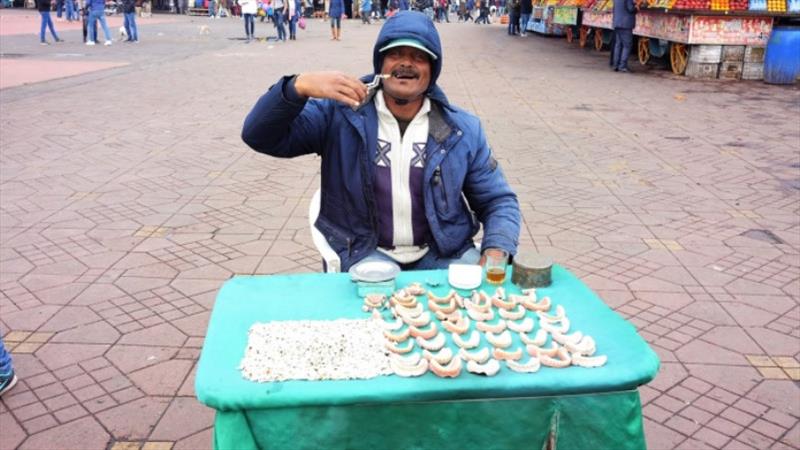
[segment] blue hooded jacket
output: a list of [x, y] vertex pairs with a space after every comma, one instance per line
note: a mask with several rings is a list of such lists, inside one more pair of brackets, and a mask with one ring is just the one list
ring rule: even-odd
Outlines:
[[[474, 245], [472, 239], [482, 223], [484, 227], [482, 248], [501, 248], [515, 255], [520, 231], [520, 213], [517, 198], [506, 181], [490, 149], [478, 118], [450, 104], [436, 82], [440, 74], [443, 60], [440, 40], [433, 22], [421, 12], [402, 11], [388, 19], [383, 26], [374, 47], [373, 60], [375, 73], [381, 73], [383, 56], [378, 50], [394, 39], [411, 38], [421, 42], [438, 57], [431, 61], [431, 79], [427, 94], [431, 102], [429, 117], [429, 133], [423, 179], [423, 193], [425, 214], [432, 236], [431, 246], [443, 257], [459, 257]], [[377, 142], [378, 118], [374, 103], [370, 101], [356, 111], [341, 103], [326, 99], [307, 99], [298, 95], [293, 86], [293, 76], [282, 78], [261, 97], [245, 120], [241, 138], [254, 150], [277, 157], [291, 157], [314, 153], [322, 156], [320, 214], [315, 224], [339, 256], [344, 270], [374, 251], [378, 242], [376, 209], [373, 182]], [[372, 80], [372, 74], [362, 80]]]

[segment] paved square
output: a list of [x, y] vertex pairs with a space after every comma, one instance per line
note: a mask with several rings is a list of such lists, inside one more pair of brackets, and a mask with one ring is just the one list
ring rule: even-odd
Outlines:
[[[313, 69], [339, 70], [358, 75], [371, 71], [371, 49], [379, 27], [345, 21], [342, 42], [329, 42], [327, 24], [313, 19], [294, 43], [244, 42], [241, 20], [159, 15], [140, 21], [141, 44], [85, 47], [78, 27], [55, 23], [67, 43], [39, 47], [35, 12], [2, 10], [0, 21], [5, 32], [0, 43], [0, 79], [46, 80], [0, 90], [0, 330], [12, 352], [21, 382], [0, 401], [0, 448], [163, 449], [210, 449], [214, 413], [194, 400], [194, 372], [216, 291], [231, 275], [319, 271], [320, 262], [309, 235], [306, 211], [319, 182], [317, 157], [277, 160], [249, 151], [239, 138], [242, 121], [256, 99], [281, 75]], [[501, 25], [441, 24], [445, 66], [440, 82], [451, 101], [479, 115], [499, 161], [519, 196], [524, 219], [521, 245], [550, 255], [586, 281], [612, 307], [636, 326], [663, 359], [659, 376], [641, 390], [649, 448], [800, 448], [800, 389], [797, 384], [800, 337], [800, 94], [797, 87], [687, 80], [651, 66], [626, 76], [608, 71], [607, 54], [581, 49], [560, 39], [508, 37]], [[275, 34], [271, 25], [256, 22], [257, 37]], [[63, 67], [99, 68], [64, 73]]]

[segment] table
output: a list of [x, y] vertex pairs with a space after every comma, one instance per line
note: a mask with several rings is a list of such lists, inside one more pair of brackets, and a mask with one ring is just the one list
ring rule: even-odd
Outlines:
[[[243, 379], [238, 369], [248, 338], [247, 331], [253, 323], [277, 320], [320, 320], [367, 317], [348, 274], [318, 274], [236, 277], [225, 283], [217, 297], [196, 375], [196, 394], [200, 401], [216, 410], [214, 439], [215, 449], [297, 448], [455, 448], [541, 448], [549, 438], [553, 448], [645, 448], [641, 411], [637, 387], [653, 379], [660, 363], [656, 355], [630, 325], [608, 307], [576, 277], [560, 266], [553, 266], [553, 285], [537, 290], [565, 308], [574, 330], [580, 330], [596, 339], [598, 354], [607, 354], [609, 363], [599, 368], [570, 367], [565, 369], [542, 368], [536, 374], [519, 374], [504, 367], [496, 377], [487, 378], [464, 372], [456, 379], [440, 379], [429, 373], [419, 378], [384, 376], [367, 380], [257, 383]], [[441, 285], [430, 290], [439, 295], [447, 294], [446, 271], [401, 272], [396, 282], [399, 288], [413, 281], [439, 281]], [[507, 278], [506, 292], [519, 293]], [[490, 294], [495, 288], [482, 286]]]

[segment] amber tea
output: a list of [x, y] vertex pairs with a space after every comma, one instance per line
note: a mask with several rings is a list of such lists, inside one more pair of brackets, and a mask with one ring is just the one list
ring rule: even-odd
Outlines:
[[495, 284], [501, 284], [505, 281], [506, 271], [504, 268], [497, 267], [487, 268], [486, 275], [486, 279], [488, 283]]

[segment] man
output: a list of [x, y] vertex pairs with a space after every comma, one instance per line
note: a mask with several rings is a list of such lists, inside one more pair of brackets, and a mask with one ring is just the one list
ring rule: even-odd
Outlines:
[[138, 43], [138, 31], [135, 18], [136, 14], [136, 0], [123, 0], [124, 25], [127, 36], [126, 42], [131, 42]]
[[508, 34], [513, 36], [519, 34], [520, 8], [520, 0], [508, 0], [506, 5], [509, 15]]
[[48, 28], [55, 42], [62, 42], [55, 30], [50, 13], [52, 3], [51, 0], [37, 0], [37, 8], [41, 16], [40, 35], [40, 45], [49, 45], [46, 39], [46, 32]]
[[615, 40], [613, 50], [613, 59], [612, 64], [614, 71], [629, 72], [627, 64], [630, 54], [633, 41], [633, 30], [635, 27], [637, 8], [633, 0], [615, 0], [613, 8], [613, 24], [615, 35]]
[[108, 28], [105, 16], [105, 0], [88, 0], [90, 5], [89, 10], [88, 23], [87, 27], [89, 32], [89, 38], [85, 45], [94, 45], [97, 41], [97, 23], [99, 22], [102, 27], [105, 38], [106, 39], [104, 45], [108, 46], [112, 45], [111, 34]]
[[318, 152], [322, 157], [321, 209], [315, 225], [340, 257], [343, 271], [364, 259], [391, 259], [406, 269], [446, 268], [452, 262], [477, 263], [481, 257], [472, 240], [482, 222], [484, 227], [482, 245], [483, 253], [516, 252], [520, 227], [520, 213], [517, 198], [508, 185], [488, 145], [479, 119], [450, 104], [436, 83], [442, 67], [442, 49], [434, 23], [420, 12], [401, 11], [385, 22], [373, 50], [374, 73], [390, 75], [370, 98], [364, 82], [339, 72], [311, 72], [282, 78], [259, 100], [244, 122], [242, 137], [256, 151], [283, 158]]
[[530, 20], [533, 8], [532, 4], [532, 0], [520, 0], [520, 36], [524, 37], [527, 36], [527, 30], [528, 24]]

